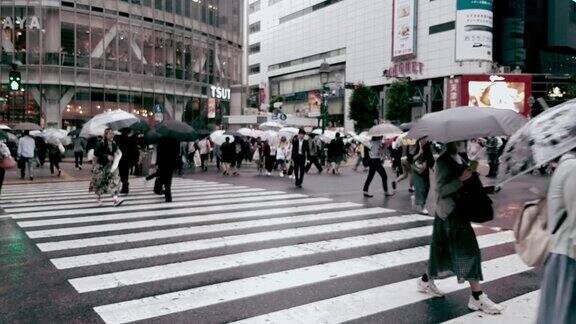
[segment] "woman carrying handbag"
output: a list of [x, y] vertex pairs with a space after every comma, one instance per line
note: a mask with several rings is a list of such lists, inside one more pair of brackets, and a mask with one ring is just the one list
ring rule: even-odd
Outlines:
[[1, 192], [2, 186], [4, 181], [6, 170], [15, 168], [17, 164], [13, 157], [12, 157], [9, 149], [5, 143], [4, 142], [0, 142], [0, 194]]

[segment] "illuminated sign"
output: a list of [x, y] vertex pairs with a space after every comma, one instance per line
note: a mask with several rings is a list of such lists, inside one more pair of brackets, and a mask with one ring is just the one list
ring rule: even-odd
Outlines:
[[19, 29], [31, 29], [29, 30], [37, 29], [41, 29], [39, 18], [35, 16], [31, 16], [29, 17], [1, 17], [2, 27], [4, 29], [12, 29], [10, 30]]
[[211, 98], [214, 98], [224, 100], [230, 100], [231, 98], [231, 89], [214, 86], [211, 86]]

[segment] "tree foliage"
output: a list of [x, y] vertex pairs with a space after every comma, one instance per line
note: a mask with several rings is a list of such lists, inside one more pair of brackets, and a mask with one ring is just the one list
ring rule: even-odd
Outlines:
[[378, 96], [371, 88], [362, 84], [353, 91], [350, 101], [350, 107], [349, 118], [355, 121], [356, 123], [355, 127], [358, 132], [369, 128], [373, 126], [378, 118]]
[[412, 117], [412, 90], [408, 82], [402, 81], [396, 81], [390, 85], [387, 95], [387, 104], [386, 119], [387, 119], [393, 122], [402, 123], [410, 122]]

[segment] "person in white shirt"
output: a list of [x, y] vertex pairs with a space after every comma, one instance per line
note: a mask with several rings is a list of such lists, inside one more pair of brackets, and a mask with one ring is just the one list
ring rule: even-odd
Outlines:
[[25, 178], [26, 170], [31, 181], [34, 179], [34, 173], [35, 153], [36, 147], [34, 139], [29, 135], [29, 131], [25, 130], [23, 136], [19, 140], [18, 145], [18, 149], [17, 153], [20, 167], [21, 171], [21, 179]]
[[276, 165], [279, 171], [279, 175], [280, 177], [284, 177], [284, 173], [286, 172], [286, 160], [288, 159], [289, 149], [289, 144], [285, 137], [282, 137], [278, 146], [276, 157]]
[[207, 167], [206, 163], [208, 158], [211, 151], [211, 146], [209, 141], [207, 137], [205, 138], [204, 138], [198, 142], [199, 152], [201, 160], [201, 167], [203, 171], [207, 171]]

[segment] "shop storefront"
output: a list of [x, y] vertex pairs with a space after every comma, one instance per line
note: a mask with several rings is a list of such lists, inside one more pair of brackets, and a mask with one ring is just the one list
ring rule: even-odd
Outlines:
[[[120, 109], [151, 118], [153, 106], [158, 105], [164, 107], [168, 118], [181, 119], [186, 110], [195, 111], [197, 116], [208, 115], [208, 100], [212, 85], [229, 88], [241, 81], [242, 49], [240, 19], [241, 1], [208, 0], [200, 2], [163, 0], [159, 1], [84, 0], [68, 1], [19, 1], [1, 0], [0, 5], [0, 93], [1, 101], [0, 122], [8, 124], [25, 121], [61, 126], [79, 126], [94, 115], [107, 110]], [[19, 65], [25, 92], [9, 92], [7, 86], [8, 74], [13, 63]], [[217, 111], [227, 110], [226, 104], [217, 104]], [[211, 118], [217, 123], [221, 118]]]

